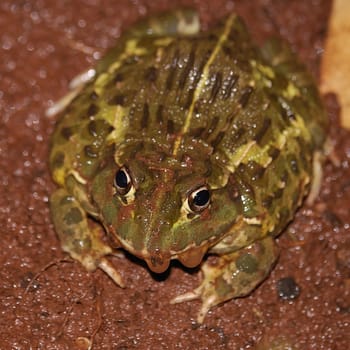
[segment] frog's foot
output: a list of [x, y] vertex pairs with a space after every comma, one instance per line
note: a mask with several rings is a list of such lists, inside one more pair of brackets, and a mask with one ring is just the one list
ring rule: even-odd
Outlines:
[[51, 117], [56, 115], [64, 110], [71, 102], [80, 92], [87, 82], [91, 81], [95, 77], [96, 73], [96, 69], [89, 69], [73, 78], [69, 85], [70, 91], [64, 96], [47, 109], [45, 113], [47, 117]]
[[200, 29], [200, 23], [199, 16], [196, 10], [189, 8], [181, 8], [175, 11], [171, 10], [157, 15], [149, 17], [142, 21], [126, 33], [135, 39], [135, 37], [152, 36], [162, 36], [166, 35], [171, 36], [182, 35], [187, 36], [193, 35], [198, 33]]
[[197, 317], [197, 323], [202, 324], [207, 313], [211, 308], [228, 300], [247, 295], [261, 282], [266, 278], [278, 257], [278, 250], [272, 237], [267, 237], [245, 248], [229, 254], [218, 257], [216, 262], [212, 264], [205, 262], [202, 267], [203, 279], [199, 287], [192, 291], [176, 297], [170, 302], [173, 304], [196, 299], [202, 299], [202, 305]]
[[[209, 286], [206, 285], [204, 280], [201, 285], [197, 288], [191, 292], [185, 293], [174, 298], [169, 302], [172, 304], [180, 303], [190, 301], [198, 299], [202, 299], [202, 305], [198, 313], [197, 318], [197, 323], [202, 324], [206, 315], [212, 307], [220, 303], [220, 301], [216, 302], [216, 297], [215, 293], [208, 295], [209, 294], [207, 290]], [[206, 294], [209, 297], [205, 297]]]
[[104, 257], [112, 253], [112, 248], [103, 242], [102, 238], [104, 233], [102, 228], [98, 225], [94, 223], [89, 223], [87, 217], [86, 212], [82, 207], [79, 202], [64, 189], [58, 189], [52, 194], [50, 204], [54, 225], [61, 242], [62, 248], [65, 252], [69, 253], [72, 258], [78, 261], [89, 271], [94, 271], [97, 267], [102, 270], [118, 285], [123, 288], [125, 286], [119, 273], [113, 265]]

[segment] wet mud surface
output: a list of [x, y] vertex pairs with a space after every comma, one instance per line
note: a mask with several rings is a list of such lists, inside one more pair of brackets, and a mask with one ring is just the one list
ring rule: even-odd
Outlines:
[[205, 28], [231, 11], [236, 11], [245, 18], [257, 41], [261, 42], [271, 34], [278, 34], [287, 39], [318, 80], [331, 2], [326, 0], [302, 1], [263, 0], [249, 1], [164, 1], [128, 0], [26, 1], [3, 0], [0, 4], [0, 272], [0, 349], [88, 349], [90, 344], [95, 349], [336, 349], [346, 349], [350, 342], [350, 133], [338, 127], [339, 107], [335, 96], [324, 96], [331, 121], [330, 133], [339, 165], [326, 160], [321, 191], [316, 203], [311, 207], [304, 205], [298, 212], [295, 219], [278, 239], [281, 250], [280, 259], [268, 279], [248, 297], [228, 302], [210, 312], [202, 326], [196, 325], [195, 319], [200, 303], [195, 301], [176, 305], [169, 305], [170, 299], [197, 286], [200, 276], [196, 269], [190, 271], [175, 262], [168, 272], [160, 276], [152, 275], [144, 264], [131, 257], [111, 257], [127, 284], [127, 289], [118, 288], [103, 272], [87, 273], [84, 268], [63, 254], [50, 218], [48, 199], [54, 187], [48, 168], [48, 149], [56, 117], [45, 117], [45, 109], [67, 92], [69, 81], [76, 75], [94, 64], [107, 48], [113, 46], [123, 30], [145, 15], [182, 5], [191, 5], [198, 8]]

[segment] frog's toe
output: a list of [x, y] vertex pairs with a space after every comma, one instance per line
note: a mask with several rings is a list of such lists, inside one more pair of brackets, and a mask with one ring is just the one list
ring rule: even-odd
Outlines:
[[203, 282], [199, 287], [192, 291], [180, 295], [174, 298], [169, 303], [174, 304], [200, 299], [202, 300], [202, 305], [197, 315], [197, 323], [202, 324], [206, 315], [211, 308], [217, 305], [220, 301], [217, 294], [212, 290], [210, 288], [206, 288], [206, 286]]
[[98, 264], [98, 267], [106, 273], [116, 284], [122, 288], [125, 288], [125, 284], [120, 274], [112, 264], [105, 258], [101, 258]]
[[91, 68], [79, 74], [72, 79], [69, 84], [69, 88], [72, 90], [79, 89], [94, 78], [96, 75], [96, 70]]
[[73, 90], [67, 93], [67, 94], [57, 101], [52, 105], [46, 109], [45, 114], [48, 117], [52, 117], [58, 114], [64, 110], [69, 104], [77, 95], [80, 90]]
[[179, 295], [173, 298], [170, 302], [171, 304], [175, 304], [189, 301], [197, 299], [201, 298], [200, 297], [200, 293], [197, 292], [197, 288], [196, 290]]
[[206, 316], [210, 309], [220, 303], [220, 301], [218, 301], [216, 295], [212, 295], [202, 300], [202, 305], [197, 315], [197, 322], [198, 324], [202, 324], [204, 321], [205, 316]]

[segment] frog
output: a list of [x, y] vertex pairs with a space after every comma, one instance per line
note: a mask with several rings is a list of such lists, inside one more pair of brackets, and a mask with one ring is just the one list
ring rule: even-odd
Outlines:
[[174, 297], [171, 305], [197, 299], [202, 302], [195, 321], [202, 324], [209, 310], [232, 299], [249, 295], [269, 275], [279, 256], [276, 238], [292, 219], [308, 194], [317, 195], [320, 179], [320, 165], [327, 132], [327, 117], [314, 79], [287, 44], [279, 39], [270, 39], [261, 46], [256, 45], [242, 18], [233, 12], [207, 30], [202, 30], [197, 10], [185, 8], [147, 17], [124, 32], [114, 47], [91, 69], [76, 78], [71, 91], [50, 109], [49, 115], [60, 114], [52, 136], [49, 163], [53, 179], [57, 186], [50, 199], [52, 219], [63, 250], [90, 271], [101, 269], [121, 288], [127, 286], [110, 256], [122, 250], [144, 261], [152, 272], [160, 274], [168, 270], [172, 260], [177, 260], [186, 268], [200, 269], [201, 281], [197, 288]]

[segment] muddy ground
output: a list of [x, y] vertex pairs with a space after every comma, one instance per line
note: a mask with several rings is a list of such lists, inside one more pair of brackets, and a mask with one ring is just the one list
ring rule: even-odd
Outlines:
[[[319, 198], [312, 207], [304, 205], [278, 241], [281, 251], [279, 262], [267, 280], [248, 297], [228, 302], [210, 312], [202, 326], [196, 325], [195, 318], [200, 302], [169, 305], [170, 298], [196, 287], [201, 274], [195, 269], [190, 271], [175, 262], [168, 272], [160, 276], [153, 275], [143, 263], [129, 256], [125, 258], [111, 257], [127, 283], [127, 289], [118, 288], [103, 272], [87, 273], [84, 268], [63, 254], [50, 218], [48, 199], [54, 187], [48, 168], [48, 148], [56, 117], [45, 117], [45, 109], [67, 92], [69, 81], [76, 75], [94, 64], [101, 55], [116, 42], [122, 31], [143, 16], [182, 5], [190, 5], [199, 9], [204, 28], [234, 10], [245, 18], [258, 42], [275, 33], [287, 39], [318, 80], [331, 4], [330, 0], [296, 1], [271, 0], [237, 1], [94, 0], [58, 1], [28, 0], [3, 0], [0, 4], [0, 272], [0, 349], [88, 349], [89, 345], [97, 349], [348, 349], [350, 341], [350, 134], [338, 126], [339, 107], [335, 95], [323, 97], [331, 120], [330, 133], [339, 165], [326, 160], [325, 173]], [[286, 300], [278, 296], [278, 281], [289, 276], [296, 285], [291, 285], [295, 299]]]

